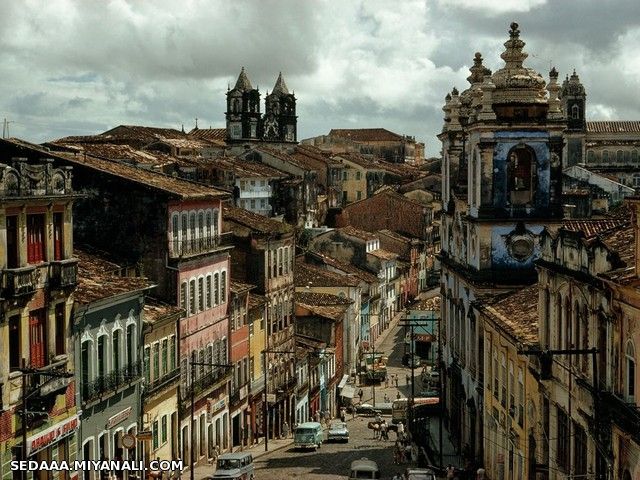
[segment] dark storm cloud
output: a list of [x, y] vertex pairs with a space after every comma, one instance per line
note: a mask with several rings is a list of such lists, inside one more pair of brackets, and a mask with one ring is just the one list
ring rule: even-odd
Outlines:
[[196, 116], [200, 126], [223, 126], [227, 85], [233, 86], [241, 66], [245, 66], [253, 85], [263, 94], [272, 89], [280, 70], [298, 98], [299, 138], [327, 133], [333, 127], [382, 127], [425, 140], [430, 155], [440, 151], [436, 134], [441, 130], [443, 98], [454, 85], [461, 90], [467, 87], [466, 77], [475, 51], [482, 51], [486, 65], [494, 71], [504, 64], [500, 58], [511, 20], [519, 22], [529, 57], [525, 64], [546, 76], [552, 62], [564, 76], [575, 67], [587, 89], [589, 115], [601, 118], [640, 119], [640, 100], [634, 94], [640, 87], [640, 61], [636, 53], [640, 45], [640, 21], [635, 1], [555, 0], [402, 0], [307, 1], [289, 0], [188, 1], [177, 3], [169, 0], [92, 2], [46, 0], [30, 2], [0, 2], [0, 75], [4, 88], [0, 101], [0, 115], [13, 121], [11, 134], [38, 141], [74, 134], [95, 133], [122, 123], [193, 129]]

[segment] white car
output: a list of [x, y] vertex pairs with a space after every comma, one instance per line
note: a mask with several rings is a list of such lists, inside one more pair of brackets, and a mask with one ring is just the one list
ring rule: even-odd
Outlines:
[[331, 422], [328, 432], [327, 437], [328, 442], [334, 441], [349, 442], [349, 432], [346, 423], [338, 420], [335, 420]]

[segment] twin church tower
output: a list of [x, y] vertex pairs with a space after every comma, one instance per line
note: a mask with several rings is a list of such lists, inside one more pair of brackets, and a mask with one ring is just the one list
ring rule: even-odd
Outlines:
[[294, 94], [289, 92], [281, 73], [278, 77], [271, 93], [267, 93], [265, 100], [265, 112], [263, 116], [260, 111], [260, 94], [258, 89], [253, 88], [243, 66], [234, 88], [227, 91], [227, 110], [225, 114], [226, 118], [227, 140], [232, 143], [237, 142], [255, 141], [288, 142], [296, 143], [297, 139], [296, 99]]

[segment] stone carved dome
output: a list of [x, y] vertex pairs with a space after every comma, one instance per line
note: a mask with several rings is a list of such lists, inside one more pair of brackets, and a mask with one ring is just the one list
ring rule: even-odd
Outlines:
[[496, 87], [493, 93], [493, 104], [536, 104], [547, 103], [545, 86], [546, 82], [542, 76], [534, 70], [523, 66], [523, 62], [529, 55], [522, 50], [526, 43], [520, 39], [520, 32], [518, 28], [518, 24], [513, 22], [509, 31], [510, 37], [504, 44], [505, 50], [500, 57], [505, 61], [505, 66], [494, 73], [491, 78]]

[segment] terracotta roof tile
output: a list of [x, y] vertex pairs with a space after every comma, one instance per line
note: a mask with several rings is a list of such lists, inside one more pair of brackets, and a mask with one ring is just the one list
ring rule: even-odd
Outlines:
[[234, 207], [227, 205], [223, 205], [223, 222], [225, 231], [233, 231], [233, 227], [229, 223], [236, 223], [257, 232], [264, 233], [271, 233], [286, 234], [294, 232], [292, 227], [285, 223], [249, 211], [241, 208]]
[[260, 162], [252, 161], [235, 157], [218, 157], [210, 161], [215, 167], [232, 170], [238, 178], [254, 178], [281, 179], [290, 176], [286, 173], [275, 168]]
[[392, 260], [397, 259], [398, 255], [395, 253], [390, 252], [382, 249], [377, 249], [369, 252], [367, 253], [380, 259], [385, 260]]
[[378, 239], [378, 236], [366, 231], [358, 229], [352, 226], [346, 226], [338, 229], [340, 232], [350, 236], [358, 238], [365, 241], [375, 240]]
[[120, 266], [102, 258], [96, 255], [90, 254], [78, 249], [74, 249], [74, 256], [79, 259], [78, 266], [78, 283], [74, 293], [74, 300], [82, 304], [88, 304], [98, 300], [104, 299], [125, 293], [139, 291], [151, 288], [153, 285], [148, 279], [139, 277], [127, 277], [117, 276], [116, 273], [120, 270]]
[[433, 311], [440, 311], [440, 302], [441, 298], [439, 295], [428, 299], [421, 300], [410, 307], [412, 310]]
[[250, 290], [256, 287], [254, 285], [238, 281], [232, 278], [230, 282], [230, 288], [232, 292], [237, 293], [238, 293]]
[[294, 271], [294, 281], [296, 287], [331, 287], [354, 286], [359, 286], [360, 280], [349, 275], [345, 275], [332, 271], [305, 262], [300, 258], [296, 258], [296, 268]]
[[203, 129], [195, 128], [189, 132], [188, 135], [190, 137], [209, 140], [220, 140], [224, 141], [227, 136], [227, 132], [226, 128], [215, 128]]
[[586, 121], [587, 133], [640, 133], [640, 121]]
[[38, 145], [21, 140], [13, 139], [2, 139], [1, 141], [11, 143], [16, 146], [40, 153], [43, 157], [56, 158], [77, 165], [118, 177], [122, 179], [164, 192], [182, 199], [209, 199], [230, 197], [228, 193], [218, 189], [145, 169], [139, 168], [119, 162], [101, 159], [89, 155], [73, 154], [62, 152], [53, 152]]
[[365, 270], [359, 268], [351, 264], [342, 262], [331, 257], [317, 252], [310, 252], [309, 254], [311, 258], [318, 260], [327, 265], [344, 272], [347, 274], [351, 274], [357, 277], [366, 283], [371, 284], [377, 284], [378, 280], [377, 276]]
[[154, 323], [170, 316], [180, 316], [182, 309], [177, 306], [164, 303], [156, 299], [149, 297], [145, 297], [144, 314], [144, 321], [150, 323]]
[[620, 218], [604, 218], [600, 219], [567, 219], [563, 220], [563, 226], [566, 230], [583, 232], [587, 238], [606, 233], [606, 232], [620, 228], [624, 224], [628, 222], [628, 219]]
[[331, 319], [338, 320], [342, 318], [352, 302], [350, 299], [324, 293], [294, 292], [295, 303], [315, 314]]
[[525, 344], [534, 344], [538, 343], [538, 286], [535, 284], [497, 298], [492, 302], [489, 305], [485, 304], [480, 307], [491, 315], [496, 323], [507, 332]]
[[329, 136], [345, 138], [358, 142], [379, 141], [403, 141], [403, 136], [382, 128], [364, 128], [362, 129], [333, 129], [329, 132]]

